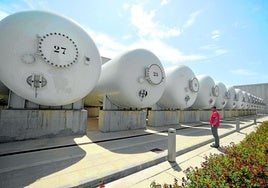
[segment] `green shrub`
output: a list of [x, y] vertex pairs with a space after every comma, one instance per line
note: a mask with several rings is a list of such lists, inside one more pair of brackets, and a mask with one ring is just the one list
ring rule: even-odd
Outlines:
[[[228, 146], [224, 147], [224, 154], [211, 154], [205, 157], [205, 161], [201, 164], [201, 168], [196, 168], [190, 167], [184, 171], [186, 173], [186, 177], [182, 178], [182, 185], [178, 186], [176, 178], [173, 185], [168, 185], [166, 184], [162, 187], [169, 187], [174, 188], [183, 187], [187, 188], [206, 187], [210, 188], [218, 187], [216, 188], [237, 187], [266, 187], [268, 182], [268, 121], [261, 124], [255, 131], [246, 136], [244, 140], [236, 145], [232, 144]], [[162, 186], [152, 181], [151, 188], [158, 187]]]
[[183, 182], [182, 187], [227, 187], [264, 187], [267, 185], [268, 171], [267, 150], [268, 152], [268, 122], [263, 122], [256, 130], [256, 131], [246, 136], [244, 140], [240, 144], [236, 145], [231, 145], [224, 148], [224, 154], [214, 155], [210, 154], [210, 156], [205, 158], [206, 160], [201, 164], [202, 168], [189, 168], [185, 170], [186, 178], [183, 178]]

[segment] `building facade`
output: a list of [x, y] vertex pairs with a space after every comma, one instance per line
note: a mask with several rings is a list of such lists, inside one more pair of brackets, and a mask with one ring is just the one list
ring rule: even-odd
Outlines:
[[266, 114], [268, 114], [268, 83], [262, 83], [264, 84], [260, 84], [244, 85], [235, 86], [233, 87], [238, 88], [245, 91], [250, 93], [258, 97], [262, 98], [265, 105], [260, 109], [257, 110], [257, 113]]

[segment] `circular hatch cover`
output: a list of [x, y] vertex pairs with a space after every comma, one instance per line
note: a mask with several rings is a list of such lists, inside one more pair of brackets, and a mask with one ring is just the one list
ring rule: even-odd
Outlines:
[[147, 81], [151, 84], [157, 85], [161, 83], [163, 81], [164, 77], [163, 71], [162, 70], [160, 66], [156, 64], [153, 64], [146, 68], [146, 70], [145, 77]]
[[212, 92], [215, 97], [218, 97], [219, 95], [219, 87], [217, 85], [212, 88]]
[[51, 33], [45, 35], [40, 38], [39, 42], [38, 49], [42, 58], [48, 63], [51, 65], [58, 67], [67, 67], [77, 62], [78, 56], [78, 50], [77, 46], [73, 40], [66, 35], [65, 34], [57, 33]]
[[189, 82], [189, 87], [192, 92], [198, 92], [199, 90], [199, 83], [198, 79], [194, 77], [195, 78], [192, 78]]

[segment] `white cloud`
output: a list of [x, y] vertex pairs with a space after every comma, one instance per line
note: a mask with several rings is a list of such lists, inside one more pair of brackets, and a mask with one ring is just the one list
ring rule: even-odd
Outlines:
[[259, 75], [257, 73], [246, 69], [238, 69], [234, 70], [230, 70], [231, 73], [244, 76], [252, 76]]
[[31, 9], [48, 9], [48, 3], [47, 1], [39, 0], [38, 1], [34, 0], [22, 0], [26, 5], [28, 7]]
[[109, 58], [113, 58], [117, 55], [127, 50], [128, 48], [128, 46], [126, 46], [116, 41], [116, 40], [109, 36], [105, 34], [101, 33], [97, 33], [87, 28], [88, 33], [96, 44], [100, 52], [100, 55]]
[[127, 40], [132, 38], [132, 36], [130, 35], [125, 35], [121, 37], [123, 38], [121, 39]]
[[216, 56], [223, 55], [227, 53], [228, 51], [224, 49], [218, 49], [214, 51], [215, 55]]
[[177, 49], [166, 44], [159, 40], [141, 40], [139, 41], [138, 41], [132, 46], [136, 48], [141, 47], [142, 47], [147, 49], [151, 51], [156, 54], [158, 58], [162, 61], [165, 61], [169, 63], [174, 64], [185, 61], [190, 61], [204, 59], [204, 56], [200, 55], [186, 55]]
[[211, 39], [215, 41], [219, 40], [220, 38], [220, 31], [219, 30], [215, 30], [211, 32]]
[[155, 16], [156, 10], [151, 10], [153, 11], [146, 12], [140, 4], [135, 4], [137, 5], [132, 5], [130, 9], [131, 13], [131, 17], [130, 19], [132, 24], [138, 29], [138, 33], [140, 37], [148, 37], [161, 39], [166, 38], [177, 36], [181, 34], [180, 30], [177, 28], [170, 28], [166, 26], [153, 21], [153, 19]]
[[161, 3], [162, 6], [167, 4], [168, 2], [168, 0], [162, 0]]
[[197, 11], [193, 13], [190, 15], [190, 17], [183, 26], [183, 28], [186, 28], [192, 26], [196, 20], [196, 19], [201, 12], [202, 11]]
[[7, 13], [2, 11], [1, 11], [0, 12], [0, 20], [1, 20], [10, 14]]
[[211, 55], [211, 57], [214, 57], [226, 54], [227, 53], [229, 52], [225, 49], [223, 48], [221, 48], [221, 47], [214, 44], [207, 44], [209, 45], [202, 46], [201, 49], [211, 51], [209, 52]]
[[32, 2], [31, 0], [22, 0], [26, 5], [32, 9], [36, 8], [35, 7]]
[[[161, 62], [165, 62], [170, 65], [180, 63], [184, 61], [192, 61], [197, 60], [206, 59], [206, 57], [202, 55], [191, 54], [187, 55], [183, 54], [180, 50], [173, 47], [165, 43], [162, 39], [166, 38], [175, 37], [180, 35], [180, 31], [175, 28], [170, 28], [164, 25], [159, 24], [153, 20], [157, 11], [153, 10], [148, 12], [146, 12], [141, 5], [133, 5], [125, 4], [124, 7], [126, 10], [130, 10], [131, 15], [130, 19], [133, 26], [137, 28], [139, 37], [136, 41], [130, 44], [125, 45], [108, 35], [98, 32], [97, 33], [88, 29], [91, 36], [93, 38], [99, 49], [101, 56], [112, 58], [120, 54], [125, 51], [139, 48], [143, 48], [149, 50], [155, 54], [159, 58]], [[128, 39], [131, 35], [127, 35], [122, 39]]]
[[160, 61], [164, 62], [164, 61], [168, 63], [173, 64], [179, 63], [185, 61], [192, 61], [197, 60], [206, 59], [206, 57], [202, 55], [192, 55], [194, 54], [186, 55], [184, 54], [177, 49], [168, 45], [157, 39], [148, 39], [142, 38], [133, 43], [128, 45], [124, 45], [111, 37], [105, 34], [101, 33], [97, 33], [89, 29], [87, 29], [89, 34], [93, 39], [97, 46], [100, 52], [101, 56], [112, 58], [128, 50], [136, 49], [139, 48], [143, 48], [149, 50], [155, 54], [160, 60]]
[[123, 9], [126, 10], [128, 10], [130, 6], [130, 4], [126, 3], [123, 4]]
[[212, 44], [207, 44], [209, 45], [205, 45], [201, 47], [201, 49], [210, 50], [214, 50], [218, 48], [216, 45]]

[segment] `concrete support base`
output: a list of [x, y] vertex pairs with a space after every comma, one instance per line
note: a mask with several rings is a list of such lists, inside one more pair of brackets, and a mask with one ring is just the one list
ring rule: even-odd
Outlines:
[[234, 116], [233, 111], [234, 110], [223, 110], [224, 115], [225, 119], [232, 118]]
[[256, 115], [257, 114], [257, 110], [252, 110], [254, 109], [250, 110], [250, 115]]
[[168, 111], [170, 110], [159, 110], [161, 111], [155, 110], [151, 110], [149, 111], [148, 112], [148, 126], [156, 126], [154, 127], [161, 126], [170, 125], [179, 124], [180, 111], [178, 110]]
[[10, 90], [9, 92], [8, 109], [16, 109], [20, 110], [24, 109], [33, 110], [79, 110], [83, 109], [84, 105], [84, 103], [82, 99], [70, 104], [65, 105], [61, 106], [49, 106], [39, 105], [30, 101], [27, 100], [19, 96]]
[[0, 142], [4, 142], [29, 139], [34, 139], [42, 137], [61, 136], [71, 135], [76, 134], [85, 134], [87, 125], [87, 110], [26, 110], [28, 109], [18, 110], [11, 109], [9, 110], [0, 110]]
[[94, 117], [98, 117], [99, 116], [99, 112], [100, 108], [98, 107], [84, 107], [85, 111], [86, 109], [88, 113], [88, 117], [90, 118]]
[[200, 121], [203, 121], [208, 122], [210, 118], [211, 112], [210, 110], [204, 110], [200, 111]]
[[232, 110], [231, 113], [231, 117], [236, 117], [237, 115], [236, 114], [236, 110]]
[[[225, 110], [223, 109], [219, 109], [218, 111], [220, 114], [220, 119], [225, 119], [226, 118], [225, 114]], [[210, 114], [211, 116], [211, 111]]]
[[196, 111], [188, 110], [190, 111], [185, 110], [181, 110], [180, 113], [180, 122], [183, 123], [190, 123], [199, 122], [200, 120], [200, 111], [194, 110]]
[[118, 111], [114, 110], [100, 110], [99, 113], [99, 130], [103, 132], [123, 131], [126, 130], [145, 129], [146, 127], [146, 111], [142, 110], [133, 111], [123, 110]]
[[[212, 112], [210, 111], [212, 110], [201, 110], [200, 113], [200, 121], [209, 122], [210, 117]], [[218, 111], [220, 115], [220, 119], [222, 119], [226, 118], [225, 113], [225, 111], [220, 109]]]
[[239, 117], [239, 110], [234, 110], [234, 117]]

